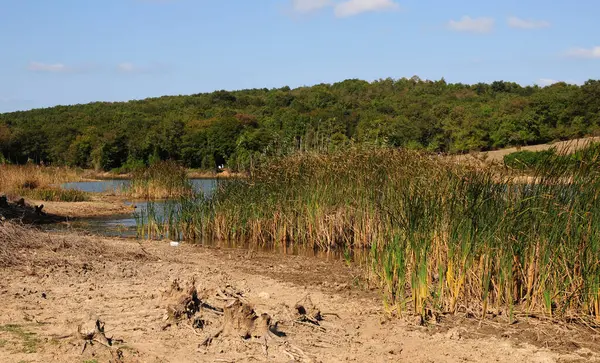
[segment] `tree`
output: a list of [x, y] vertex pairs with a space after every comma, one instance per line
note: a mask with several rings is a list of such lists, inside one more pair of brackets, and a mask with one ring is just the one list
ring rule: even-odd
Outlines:
[[590, 80], [581, 86], [559, 83], [546, 87], [524, 87], [512, 82], [501, 81], [473, 84], [449, 83], [444, 80], [431, 81], [413, 77], [398, 79], [381, 79], [373, 82], [351, 79], [331, 84], [320, 84], [309, 87], [228, 91], [224, 90], [187, 96], [170, 96], [127, 102], [100, 102], [0, 114], [0, 152], [13, 163], [37, 162], [110, 168], [148, 163], [152, 160], [175, 159], [190, 167], [213, 168], [217, 165], [233, 163], [243, 168], [257, 160], [302, 151], [327, 151], [353, 142], [380, 147], [407, 147], [458, 153], [516, 145], [540, 143], [556, 139], [566, 139], [593, 134], [600, 130], [600, 81]]

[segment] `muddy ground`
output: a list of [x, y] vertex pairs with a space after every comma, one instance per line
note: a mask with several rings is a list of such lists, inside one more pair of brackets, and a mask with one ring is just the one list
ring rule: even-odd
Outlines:
[[[335, 260], [183, 245], [172, 247], [167, 243], [101, 238], [69, 234], [35, 232], [27, 231], [5, 233], [3, 266], [0, 270], [0, 362], [388, 362], [577, 362], [600, 361], [599, 335], [591, 329], [575, 324], [559, 324], [533, 318], [522, 318], [512, 325], [501, 319], [482, 321], [464, 316], [444, 316], [423, 326], [415, 318], [390, 316], [385, 310], [377, 289], [362, 278], [360, 269]], [[236, 320], [232, 323], [231, 312], [236, 306], [250, 315], [250, 328]], [[177, 320], [174, 313], [182, 297], [189, 296], [191, 285], [196, 289], [195, 298], [186, 300]], [[105, 333], [86, 337], [78, 333], [90, 327], [93, 334], [98, 319]], [[295, 308], [299, 301], [306, 309], [304, 316]]]

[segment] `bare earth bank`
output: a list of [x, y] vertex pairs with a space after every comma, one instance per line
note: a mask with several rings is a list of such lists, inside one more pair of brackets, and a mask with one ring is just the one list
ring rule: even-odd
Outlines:
[[[386, 314], [376, 289], [369, 289], [358, 277], [360, 272], [339, 261], [237, 250], [209, 249], [186, 245], [171, 247], [165, 243], [96, 238], [70, 234], [28, 232], [25, 238], [36, 238], [32, 245], [16, 241], [0, 269], [0, 362], [109, 362], [291, 362], [568, 362], [600, 361], [597, 335], [580, 327], [553, 324], [532, 320], [513, 325], [491, 321], [482, 323], [474, 319], [444, 318], [438, 323], [425, 327], [417, 325], [412, 318], [391, 318]], [[258, 314], [267, 313], [277, 322], [278, 336], [266, 341], [223, 335], [217, 337], [206, 347], [200, 343], [220, 325], [221, 316], [208, 314], [202, 327], [193, 327], [189, 320], [167, 326], [165, 316], [168, 300], [165, 295], [176, 278], [183, 284], [194, 279], [200, 296], [215, 296], [214, 291], [229, 288], [239, 292]], [[105, 324], [106, 336], [114, 338], [116, 343], [110, 348], [98, 343], [86, 346], [76, 334], [78, 325], [99, 317]], [[293, 306], [307, 295], [325, 316], [319, 327], [294, 323]]]

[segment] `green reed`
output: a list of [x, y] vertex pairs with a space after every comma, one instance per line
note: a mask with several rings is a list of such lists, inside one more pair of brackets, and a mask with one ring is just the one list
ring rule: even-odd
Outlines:
[[389, 150], [355, 150], [327, 155], [301, 154], [278, 160], [254, 173], [251, 178], [223, 181], [211, 198], [195, 197], [182, 198], [168, 219], [152, 222], [161, 228], [172, 228], [185, 240], [217, 239], [263, 246], [301, 246], [318, 250], [363, 251], [369, 271], [377, 277], [387, 302], [402, 311], [408, 310], [421, 314], [430, 310], [446, 312], [475, 311], [483, 317], [490, 312], [533, 312], [555, 317], [592, 317], [600, 321], [600, 188], [598, 148], [579, 151], [577, 164], [548, 161], [539, 165], [527, 179], [509, 169], [490, 167], [481, 168], [454, 163], [445, 158], [407, 151]]
[[134, 213], [136, 224], [137, 235], [141, 238], [150, 239], [164, 239], [196, 241], [200, 239], [201, 233], [198, 232], [197, 227], [203, 223], [203, 219], [209, 215], [210, 201], [200, 192], [185, 196], [181, 196], [175, 199], [170, 199], [157, 202], [152, 200], [147, 200], [144, 207]]

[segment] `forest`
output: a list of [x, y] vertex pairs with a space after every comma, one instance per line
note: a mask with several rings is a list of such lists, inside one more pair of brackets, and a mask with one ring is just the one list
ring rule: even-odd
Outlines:
[[302, 151], [326, 152], [339, 150], [352, 144], [370, 147], [396, 147], [454, 154], [562, 140], [596, 134], [600, 129], [600, 80], [590, 80], [581, 86], [559, 83], [547, 87], [527, 86], [501, 81], [474, 84], [448, 83], [443, 79], [436, 81], [422, 80], [416, 76], [409, 79], [384, 79], [371, 82], [353, 79], [331, 84], [321, 84], [308, 87], [228, 91], [224, 90], [184, 96], [166, 96], [126, 102], [98, 102], [0, 114], [0, 162], [23, 164], [29, 162], [97, 169], [125, 171], [160, 160], [177, 160], [187, 167], [212, 170], [223, 164], [235, 171], [243, 170], [276, 156], [283, 156]]

